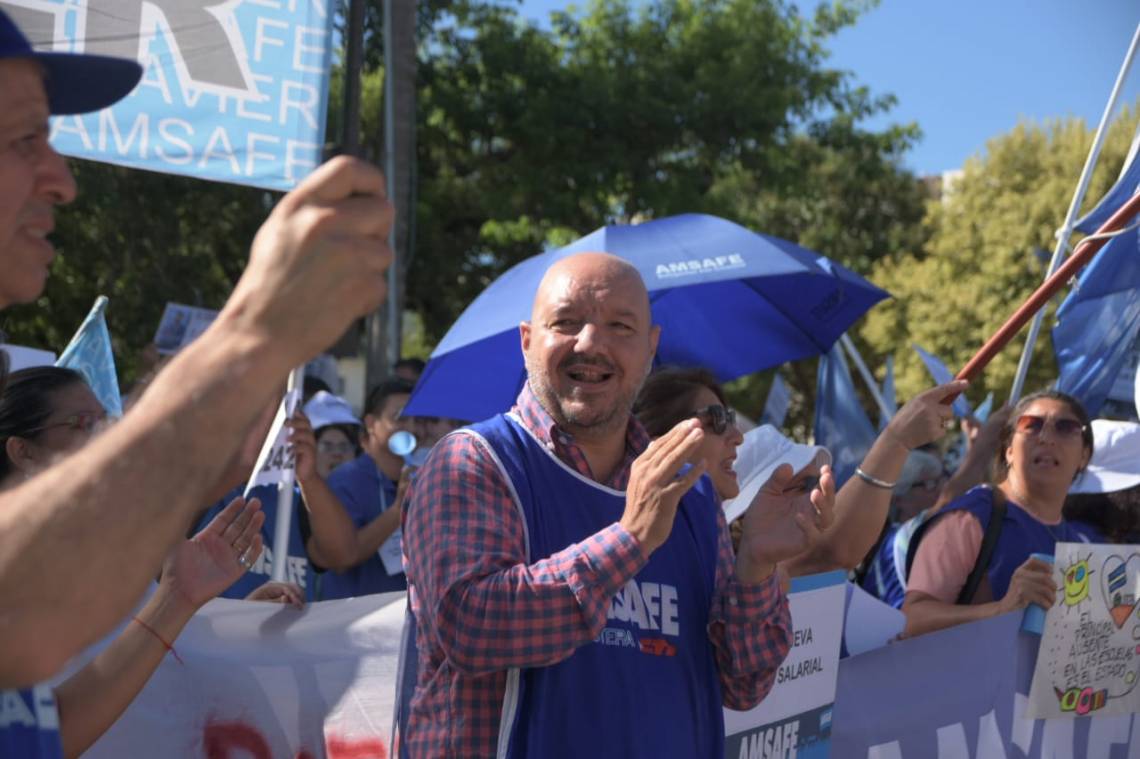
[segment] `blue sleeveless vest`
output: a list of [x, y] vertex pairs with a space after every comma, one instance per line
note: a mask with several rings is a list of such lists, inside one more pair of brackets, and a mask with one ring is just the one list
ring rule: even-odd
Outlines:
[[[509, 671], [500, 728], [499, 755], [513, 759], [613, 758], [712, 757], [723, 756], [723, 711], [718, 673], [707, 629], [715, 583], [718, 535], [715, 499], [708, 496], [712, 483], [706, 479], [682, 499], [671, 535], [632, 581], [613, 598], [605, 627], [597, 638], [554, 666]], [[470, 428], [489, 443], [512, 487], [526, 524], [530, 563], [536, 562], [585, 539], [621, 518], [626, 494], [588, 480], [549, 453], [515, 418], [501, 415]]]
[[[1094, 528], [1081, 522], [1065, 520], [1056, 525], [1047, 525], [1037, 520], [1015, 502], [1007, 500], [1002, 528], [986, 574], [994, 600], [999, 600], [1006, 595], [1014, 571], [1034, 553], [1054, 554], [1056, 542], [1101, 543], [1105, 541]], [[957, 511], [965, 511], [975, 516], [985, 532], [989, 524], [993, 506], [993, 489], [983, 485], [972, 489], [949, 504], [923, 526], [924, 530], [934, 525], [946, 514]], [[917, 550], [917, 541], [912, 541], [912, 552]]]
[[0, 690], [0, 759], [61, 759], [63, 751], [59, 733], [59, 721], [53, 693], [49, 685], [43, 684], [30, 689], [10, 690]]

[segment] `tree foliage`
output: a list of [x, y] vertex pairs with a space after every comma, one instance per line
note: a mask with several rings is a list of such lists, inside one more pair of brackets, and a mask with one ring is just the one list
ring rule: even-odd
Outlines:
[[[827, 41], [836, 31], [854, 22], [867, 3], [838, 1], [808, 14], [782, 0], [596, 0], [584, 11], [553, 13], [549, 29], [523, 22], [511, 6], [480, 0], [435, 0], [419, 4], [415, 225], [405, 304], [423, 326], [415, 350], [427, 350], [489, 281], [518, 261], [551, 245], [564, 244], [606, 223], [639, 220], [686, 212], [711, 212], [799, 242], [865, 272], [883, 257], [897, 257], [922, 246], [921, 188], [900, 161], [918, 133], [913, 124], [869, 132], [861, 123], [892, 106], [891, 97], [874, 96], [848, 73], [828, 66]], [[130, 375], [130, 353], [148, 343], [166, 300], [218, 307], [241, 270], [249, 243], [272, 198], [262, 192], [75, 161], [81, 192], [79, 202], [62, 212], [56, 239], [60, 254], [47, 291], [39, 305], [11, 310], [5, 321], [13, 340], [60, 349], [99, 292], [111, 296], [109, 318], [121, 365]], [[383, 84], [380, 3], [368, 0], [361, 130], [366, 156], [381, 157]], [[331, 83], [329, 135], [335, 142], [341, 131], [342, 73], [338, 68]], [[793, 369], [796, 388], [809, 393], [815, 376], [810, 366]], [[767, 380], [742, 385], [741, 396], [758, 397]]]
[[417, 243], [408, 282], [408, 307], [421, 313], [430, 337], [437, 340], [463, 307], [492, 279], [518, 260], [604, 225], [695, 211], [715, 213], [814, 247], [861, 270], [913, 240], [922, 211], [917, 182], [898, 162], [918, 131], [911, 125], [873, 134], [858, 127], [863, 118], [891, 107], [890, 98], [873, 98], [846, 73], [826, 67], [826, 38], [856, 18], [857, 8], [843, 3], [823, 6], [809, 19], [792, 6], [770, 0], [662, 0], [635, 8], [623, 0], [596, 0], [583, 14], [554, 13], [552, 33], [521, 22], [510, 8], [472, 5], [457, 11], [454, 24], [437, 27], [423, 48], [433, 51], [421, 64]]
[[243, 270], [251, 240], [273, 204], [272, 194], [262, 190], [206, 182], [85, 161], [71, 161], [80, 192], [74, 204], [58, 212], [55, 239], [57, 255], [43, 296], [36, 303], [13, 307], [0, 316], [12, 342], [62, 351], [100, 293], [109, 296], [107, 318], [121, 379], [127, 384], [134, 379], [137, 354], [151, 342], [167, 300], [219, 309]]
[[[905, 399], [931, 382], [910, 344], [915, 343], [939, 356], [954, 370], [960, 368], [1043, 281], [1057, 228], [1061, 226], [1094, 134], [1082, 119], [1051, 120], [1044, 124], [1022, 123], [1008, 133], [989, 140], [983, 153], [967, 161], [962, 176], [944, 189], [941, 201], [930, 201], [923, 224], [929, 239], [926, 245], [898, 258], [883, 259], [873, 268], [872, 279], [896, 297], [870, 312], [861, 333], [878, 357], [894, 352], [898, 389]], [[1117, 179], [1140, 117], [1140, 108], [1134, 106], [1117, 119], [1110, 128], [1083, 206], [1088, 211]], [[1024, 342], [1026, 327], [972, 384], [968, 396], [979, 401], [992, 389], [999, 400], [1007, 397]], [[1050, 303], [1026, 385], [1027, 391], [1050, 384], [1057, 374], [1047, 333], [1063, 294]]]

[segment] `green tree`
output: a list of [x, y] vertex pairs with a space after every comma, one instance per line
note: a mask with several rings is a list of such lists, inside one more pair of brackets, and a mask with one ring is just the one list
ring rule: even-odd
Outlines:
[[11, 308], [0, 317], [12, 343], [49, 348], [57, 352], [63, 349], [99, 294], [110, 297], [107, 318], [121, 380], [126, 384], [134, 380], [137, 354], [151, 342], [167, 300], [219, 309], [243, 269], [254, 234], [273, 204], [273, 195], [262, 190], [142, 171], [85, 161], [70, 162], [81, 192], [74, 204], [58, 212], [55, 239], [57, 255], [43, 296], [36, 303]]
[[[931, 382], [910, 344], [917, 344], [939, 356], [954, 370], [960, 369], [1043, 280], [1056, 231], [1061, 225], [1094, 134], [1081, 119], [1050, 120], [1043, 125], [1024, 123], [987, 143], [984, 153], [967, 161], [962, 176], [943, 188], [942, 200], [929, 202], [924, 223], [929, 239], [926, 245], [902, 257], [882, 260], [874, 269], [872, 279], [896, 297], [872, 310], [860, 332], [878, 358], [894, 352], [899, 393], [905, 399]], [[1117, 178], [1140, 117], [1140, 107], [1129, 108], [1112, 124], [1084, 203], [1086, 211], [1099, 200]], [[992, 390], [1000, 401], [1007, 397], [1026, 336], [1024, 329], [972, 384], [968, 395], [977, 402]], [[1049, 384], [1057, 376], [1050, 341], [1042, 329], [1026, 385], [1027, 391]], [[1044, 328], [1051, 327], [1060, 295], [1047, 308]]]
[[859, 7], [841, 3], [822, 7], [810, 18], [775, 0], [662, 0], [635, 8], [623, 0], [596, 0], [583, 14], [555, 13], [552, 33], [521, 23], [509, 7], [467, 6], [455, 13], [455, 23], [436, 27], [421, 49], [429, 52], [421, 64], [417, 241], [408, 281], [408, 307], [422, 314], [429, 338], [439, 338], [465, 305], [497, 275], [522, 258], [606, 224], [690, 212], [713, 212], [797, 240], [859, 269], [913, 241], [923, 207], [914, 177], [899, 167], [899, 159], [917, 133], [913, 127], [892, 128], [880, 134], [859, 129], [860, 121], [891, 106], [890, 98], [873, 98], [846, 73], [826, 67], [826, 41], [837, 29], [854, 22]]

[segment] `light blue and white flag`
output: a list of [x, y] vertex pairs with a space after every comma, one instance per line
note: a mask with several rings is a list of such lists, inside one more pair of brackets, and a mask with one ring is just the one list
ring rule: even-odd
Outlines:
[[992, 411], [994, 399], [994, 395], [991, 390], [981, 404], [974, 409], [974, 417], [978, 422], [983, 423], [987, 420]]
[[791, 397], [788, 389], [778, 372], [774, 377], [762, 414], [760, 425], [767, 424], [777, 427], [782, 426], [787, 414]]
[[54, 118], [50, 134], [53, 147], [67, 155], [149, 170], [288, 191], [320, 163], [325, 127], [334, 4], [325, 0], [252, 0], [217, 2], [197, 0], [0, 0], [0, 7], [11, 12], [37, 50], [90, 53], [137, 59], [146, 69], [136, 90], [112, 107], [92, 114]]
[[105, 320], [105, 311], [108, 301], [106, 296], [100, 295], [85, 319], [57, 361], [56, 366], [72, 369], [81, 374], [109, 415], [117, 418], [122, 416], [122, 404], [109, 332]]
[[[911, 345], [918, 354], [937, 385], [945, 384], [953, 380], [954, 376], [940, 359], [924, 350], [916, 344]], [[965, 396], [960, 394], [953, 402], [952, 407], [956, 417], [963, 418], [971, 417], [973, 411]]]
[[815, 444], [826, 448], [831, 452], [833, 460], [832, 467], [838, 488], [853, 474], [874, 441], [876, 433], [856, 393], [852, 378], [841, 348], [838, 343], [820, 358], [817, 382], [816, 411], [814, 429]]
[[885, 415], [880, 410], [879, 427], [880, 432], [884, 429], [897, 411], [896, 389], [895, 384], [893, 355], [888, 355], [886, 359], [885, 375], [881, 392], [881, 396], [887, 408], [886, 410], [890, 412], [890, 416]]

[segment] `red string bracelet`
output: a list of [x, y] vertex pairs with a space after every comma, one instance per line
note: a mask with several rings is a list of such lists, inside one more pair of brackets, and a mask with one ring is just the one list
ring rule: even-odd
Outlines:
[[134, 616], [133, 620], [150, 633], [172, 654], [178, 663], [184, 665], [183, 661], [171, 644], [164, 640], [160, 634], [136, 616]]

